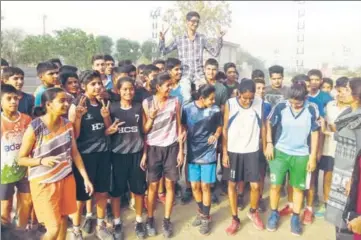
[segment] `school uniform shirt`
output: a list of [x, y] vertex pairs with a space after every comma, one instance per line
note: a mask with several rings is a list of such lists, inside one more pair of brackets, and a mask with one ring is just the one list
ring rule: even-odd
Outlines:
[[274, 144], [276, 149], [289, 155], [294, 156], [304, 156], [309, 155], [309, 151], [310, 147], [308, 141], [309, 136], [311, 132], [318, 131], [320, 127], [317, 121], [319, 117], [319, 113], [316, 105], [306, 100], [303, 107], [304, 108], [297, 113], [293, 113], [290, 102], [287, 100], [278, 103], [272, 110], [268, 118], [272, 126], [277, 126], [276, 139]]
[[317, 94], [313, 96], [309, 95], [308, 96], [308, 100], [311, 102], [315, 103], [317, 106], [321, 117], [324, 117], [325, 115], [325, 108], [328, 103], [334, 99], [327, 93], [323, 91], [319, 90]]
[[229, 108], [228, 127], [227, 131], [228, 137], [227, 136], [228, 151], [235, 153], [251, 153], [259, 151], [260, 139], [260, 134], [262, 123], [262, 110], [263, 100], [256, 96], [248, 108], [244, 108], [240, 105], [237, 97], [232, 98], [227, 101]]
[[139, 152], [143, 150], [144, 145], [143, 141], [144, 137], [142, 130], [143, 123], [142, 118], [142, 105], [139, 103], [133, 103], [132, 107], [128, 109], [124, 109], [120, 107], [120, 102], [113, 102], [110, 106], [110, 112], [113, 123], [117, 119], [121, 122], [125, 123], [119, 127], [118, 132], [114, 133], [111, 137], [111, 141], [110, 148], [113, 153], [122, 154], [126, 154], [135, 153]]
[[208, 144], [208, 140], [210, 136], [214, 134], [219, 126], [222, 126], [222, 115], [219, 107], [215, 105], [208, 108], [199, 108], [194, 101], [184, 106], [182, 112], [182, 124], [187, 126], [187, 158], [189, 163], [198, 164], [211, 164], [217, 162], [216, 153], [217, 141], [213, 144]]
[[18, 163], [18, 156], [21, 145], [23, 140], [23, 136], [26, 129], [32, 120], [31, 117], [25, 114], [18, 112], [19, 116], [17, 119], [13, 121], [9, 119], [1, 112], [1, 184], [7, 184], [16, 182], [20, 180], [24, 177], [26, 173], [27, 167], [19, 166]]

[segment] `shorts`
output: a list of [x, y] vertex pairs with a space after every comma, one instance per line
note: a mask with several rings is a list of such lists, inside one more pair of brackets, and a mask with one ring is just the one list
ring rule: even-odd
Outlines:
[[228, 152], [229, 160], [229, 165], [230, 165], [229, 169], [224, 171], [225, 176], [224, 179], [233, 182], [243, 182], [241, 181], [250, 182], [259, 182], [260, 176], [259, 151], [251, 153], [238, 153]]
[[329, 156], [321, 156], [321, 158], [319, 162], [318, 163], [318, 169], [321, 170], [325, 171], [326, 172], [332, 172], [334, 167], [334, 162], [335, 162], [333, 157]]
[[188, 178], [189, 182], [200, 182], [209, 184], [217, 182], [216, 181], [216, 172], [217, 164], [215, 163], [213, 164], [189, 164], [188, 167]]
[[163, 176], [168, 179], [172, 181], [178, 181], [180, 173], [179, 172], [180, 169], [177, 168], [177, 158], [179, 151], [179, 144], [178, 142], [166, 147], [152, 146], [148, 146], [147, 154], [148, 160], [147, 167], [148, 165], [148, 182], [158, 182]]
[[[87, 172], [89, 178], [94, 187], [94, 192], [98, 193], [102, 193], [109, 192], [110, 190], [111, 162], [110, 164], [109, 152], [97, 152], [99, 153], [81, 154], [85, 168]], [[76, 196], [78, 201], [86, 201], [92, 198], [92, 196], [89, 196], [85, 191], [84, 180], [76, 167], [73, 163], [73, 170], [76, 183]]]
[[261, 176], [265, 176], [267, 171], [268, 163], [268, 161], [267, 161], [265, 156], [263, 152], [260, 152], [259, 154], [259, 158], [260, 170]]
[[111, 153], [112, 173], [113, 188], [110, 192], [111, 197], [119, 197], [126, 193], [128, 189], [128, 184], [131, 192], [137, 195], [143, 195], [145, 192], [147, 187], [146, 182], [146, 176], [145, 172], [140, 167], [143, 152], [137, 152], [139, 153], [121, 154]]
[[63, 217], [75, 213], [77, 209], [76, 198], [76, 187], [75, 180], [73, 174], [71, 174], [59, 181], [53, 183], [49, 183], [43, 184], [36, 182], [30, 182], [31, 195], [36, 215], [38, 219], [39, 223], [44, 223], [46, 228], [52, 228], [60, 226], [62, 216]]
[[26, 176], [20, 180], [16, 182], [5, 184], [0, 184], [0, 199], [1, 201], [8, 200], [14, 195], [15, 191], [15, 187], [16, 187], [18, 192], [21, 193], [30, 193], [30, 189], [29, 182]]
[[274, 160], [269, 161], [270, 171], [270, 176], [271, 184], [278, 185], [282, 185], [286, 174], [289, 171], [290, 186], [301, 190], [305, 190], [306, 186], [307, 164], [309, 160], [309, 156], [292, 156], [275, 149]]

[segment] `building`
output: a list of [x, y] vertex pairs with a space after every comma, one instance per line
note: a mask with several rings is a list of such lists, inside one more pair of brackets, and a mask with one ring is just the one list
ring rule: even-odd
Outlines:
[[[230, 62], [236, 63], [237, 61], [237, 55], [239, 51], [240, 45], [235, 43], [224, 41], [223, 42], [223, 46], [219, 55], [215, 58], [218, 62], [221, 70], [223, 71], [223, 67], [225, 63]], [[214, 58], [214, 57], [210, 55], [206, 50], [204, 53], [204, 62], [209, 58]]]

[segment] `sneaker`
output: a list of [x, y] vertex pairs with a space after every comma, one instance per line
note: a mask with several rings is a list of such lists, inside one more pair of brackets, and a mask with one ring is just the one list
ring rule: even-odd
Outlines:
[[260, 217], [258, 212], [257, 211], [254, 213], [250, 213], [252, 212], [248, 211], [247, 215], [249, 219], [253, 222], [253, 226], [257, 229], [260, 230], [264, 230], [264, 225]]
[[88, 234], [90, 234], [92, 231], [93, 223], [93, 219], [90, 217], [86, 217], [83, 225], [82, 228], [84, 231], [85, 232]]
[[237, 196], [237, 200], [238, 210], [241, 211], [245, 208], [244, 203], [244, 199], [243, 195], [238, 194], [240, 195]]
[[181, 185], [177, 182], [175, 184], [175, 197], [181, 199], [182, 197], [182, 189]]
[[263, 213], [267, 211], [267, 205], [265, 200], [261, 198], [259, 201], [259, 205], [258, 210], [260, 213]]
[[291, 232], [293, 235], [300, 236], [302, 233], [302, 228], [301, 223], [299, 217], [300, 216], [292, 215], [291, 220]]
[[199, 211], [192, 223], [193, 228], [194, 227], [197, 227], [201, 225], [202, 216], [200, 212]]
[[102, 224], [97, 226], [96, 231], [96, 237], [101, 240], [114, 240], [114, 236], [113, 235], [106, 227], [106, 225], [104, 221]]
[[182, 205], [188, 204], [192, 199], [192, 190], [191, 188], [187, 188], [183, 194], [181, 201]]
[[316, 213], [315, 211], [315, 217], [319, 218], [323, 218], [325, 216], [326, 208], [325, 204], [321, 204], [321, 205], [317, 211]]
[[308, 225], [312, 224], [313, 220], [313, 213], [314, 212], [310, 211], [307, 207], [304, 212], [303, 219], [303, 224]]
[[145, 228], [143, 223], [136, 222], [135, 228], [135, 232], [138, 239], [144, 239], [146, 235], [146, 233]]
[[238, 220], [239, 221], [232, 219], [231, 225], [227, 228], [226, 229], [226, 233], [229, 235], [234, 235], [240, 228], [240, 221]]
[[162, 193], [158, 194], [158, 196], [157, 201], [163, 204], [164, 205], [165, 205], [166, 199], [165, 193]]
[[279, 215], [278, 211], [272, 211], [270, 216], [268, 220], [267, 226], [267, 230], [273, 232], [277, 230], [278, 225], [280, 218], [280, 213]]
[[122, 223], [118, 224], [115, 225], [113, 230], [114, 234], [114, 239], [118, 240], [122, 240], [123, 238], [123, 230]]
[[163, 235], [165, 238], [169, 238], [171, 237], [173, 233], [173, 229], [172, 224], [170, 221], [171, 220], [165, 220], [164, 218], [162, 226], [163, 230]]
[[203, 235], [209, 235], [210, 233], [210, 221], [211, 223], [210, 218], [209, 216], [207, 217], [202, 217], [201, 220], [201, 224], [199, 230], [199, 232]]
[[70, 240], [83, 240], [82, 232], [81, 231], [77, 231], [73, 230], [70, 232]]
[[146, 227], [147, 235], [151, 237], [156, 236], [157, 234], [154, 223], [154, 218], [148, 218], [146, 223]]
[[217, 204], [215, 205], [219, 204], [219, 200], [215, 192], [213, 192], [211, 198], [212, 204]]
[[292, 214], [293, 213], [293, 209], [287, 204], [279, 213], [279, 215], [283, 217], [283, 216], [287, 216]]

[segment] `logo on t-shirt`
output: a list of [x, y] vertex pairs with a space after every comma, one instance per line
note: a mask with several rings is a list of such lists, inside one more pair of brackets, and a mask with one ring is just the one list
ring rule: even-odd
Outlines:
[[92, 120], [93, 118], [93, 116], [89, 113], [87, 113], [85, 119], [86, 120]]

